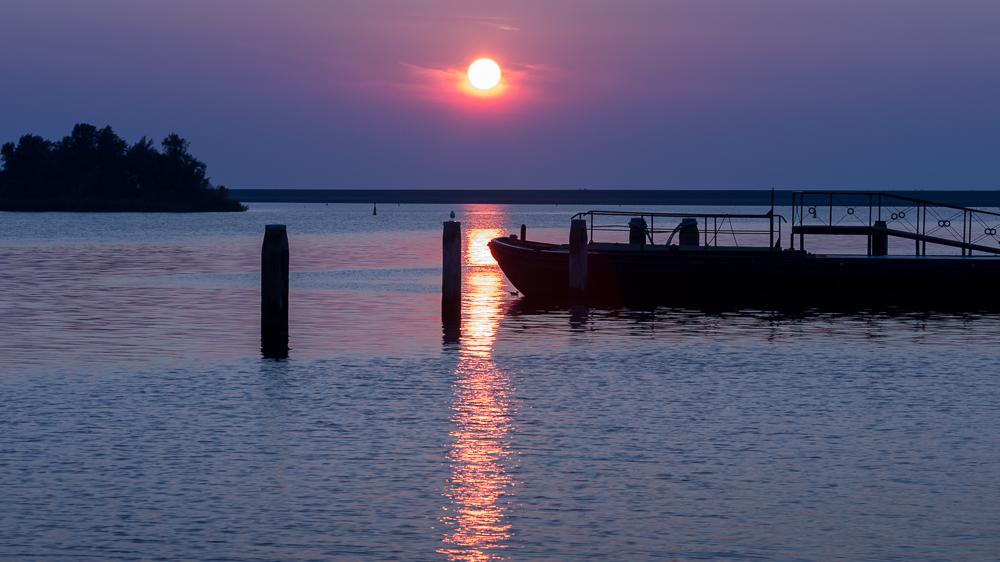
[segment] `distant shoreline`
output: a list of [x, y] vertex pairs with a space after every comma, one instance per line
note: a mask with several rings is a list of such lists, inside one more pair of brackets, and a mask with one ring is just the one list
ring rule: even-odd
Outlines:
[[109, 213], [128, 212], [151, 213], [189, 213], [212, 212], [238, 212], [246, 209], [240, 202], [229, 199], [197, 199], [162, 201], [138, 199], [72, 198], [52, 198], [50, 199], [0, 199], [0, 212], [64, 212]]
[[[320, 190], [298, 189], [230, 189], [230, 196], [244, 203], [350, 203], [383, 204], [469, 204], [589, 205], [598, 206], [623, 205], [725, 205], [770, 206], [772, 192], [768, 190], [404, 190]], [[918, 198], [946, 204], [973, 207], [1000, 207], [1000, 191], [935, 191], [884, 191], [891, 194]], [[789, 206], [792, 191], [774, 191], [775, 206]]]

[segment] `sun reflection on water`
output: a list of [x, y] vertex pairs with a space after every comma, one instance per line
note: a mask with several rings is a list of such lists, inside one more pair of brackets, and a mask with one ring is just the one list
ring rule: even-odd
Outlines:
[[452, 446], [448, 456], [452, 473], [445, 495], [450, 501], [444, 508], [445, 514], [440, 519], [448, 528], [443, 540], [447, 546], [439, 550], [451, 560], [470, 561], [503, 560], [499, 553], [513, 536], [507, 517], [514, 480], [508, 471], [514, 466], [516, 454], [511, 451], [509, 436], [513, 429], [513, 417], [516, 412], [508, 375], [503, 369], [498, 368], [492, 355], [503, 295], [503, 278], [485, 243], [500, 234], [499, 229], [470, 230], [467, 240], [462, 334], [460, 359], [456, 369], [454, 386]]
[[[502, 230], [498, 229], [477, 229], [469, 231], [466, 244], [466, 265], [479, 266], [497, 266], [496, 262], [491, 253], [488, 247], [488, 242], [493, 239], [503, 235]], [[501, 275], [498, 270], [496, 275]]]

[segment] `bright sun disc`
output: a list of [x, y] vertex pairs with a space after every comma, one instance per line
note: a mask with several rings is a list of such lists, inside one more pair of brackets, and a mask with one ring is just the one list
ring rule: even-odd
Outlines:
[[500, 67], [493, 61], [489, 59], [479, 59], [472, 63], [468, 71], [469, 82], [476, 88], [484, 90], [490, 89], [496, 86], [499, 82], [501, 75]]

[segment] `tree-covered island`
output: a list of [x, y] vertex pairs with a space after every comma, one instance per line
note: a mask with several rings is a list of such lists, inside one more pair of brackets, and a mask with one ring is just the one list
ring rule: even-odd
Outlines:
[[109, 125], [101, 129], [89, 124], [77, 124], [70, 135], [54, 143], [36, 135], [23, 135], [16, 144], [8, 141], [0, 149], [0, 211], [161, 212], [246, 211], [246, 206], [228, 198], [228, 189], [221, 185], [214, 187], [206, 176], [206, 165], [188, 153], [189, 143], [175, 134], [168, 135], [161, 143], [162, 151], [144, 137], [132, 146], [116, 135]]

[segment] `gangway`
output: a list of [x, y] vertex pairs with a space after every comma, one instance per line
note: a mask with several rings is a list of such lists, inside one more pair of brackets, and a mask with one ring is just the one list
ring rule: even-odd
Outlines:
[[799, 235], [799, 249], [804, 249], [805, 235], [817, 235], [866, 236], [868, 240], [868, 255], [887, 255], [889, 236], [914, 241], [916, 256], [926, 255], [927, 244], [958, 248], [963, 256], [971, 256], [973, 251], [1000, 255], [1000, 213], [934, 202], [926, 200], [881, 192], [823, 191], [796, 191], [792, 193], [791, 232], [791, 248], [795, 249], [795, 234]]

